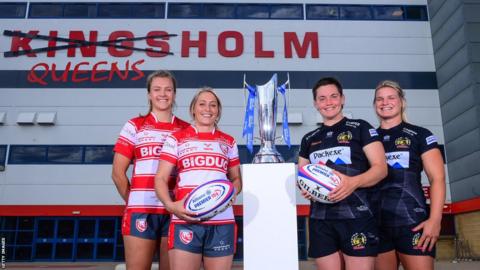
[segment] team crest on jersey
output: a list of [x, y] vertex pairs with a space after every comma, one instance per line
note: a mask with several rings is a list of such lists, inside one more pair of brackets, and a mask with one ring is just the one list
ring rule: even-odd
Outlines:
[[352, 235], [351, 240], [351, 244], [353, 249], [356, 250], [364, 249], [366, 245], [367, 241], [367, 239], [364, 233], [356, 233]]
[[395, 144], [397, 148], [409, 148], [410, 144], [411, 144], [411, 140], [407, 137], [400, 137], [395, 140]]
[[189, 230], [180, 230], [179, 233], [179, 238], [183, 244], [189, 244], [193, 239], [193, 231]]
[[228, 146], [226, 144], [222, 143], [218, 144], [220, 145], [220, 148], [224, 155], [227, 155], [228, 153]]
[[140, 218], [142, 219], [137, 219], [135, 223], [137, 231], [141, 232], [145, 232], [148, 227], [148, 224], [145, 218]]
[[413, 249], [419, 249], [422, 248], [418, 246], [418, 243], [421, 236], [421, 233], [419, 232], [415, 234], [414, 234], [412, 238], [412, 245]]
[[345, 144], [350, 142], [351, 141], [353, 136], [351, 132], [349, 131], [344, 132], [340, 133], [337, 137], [337, 141], [340, 143], [344, 143]]

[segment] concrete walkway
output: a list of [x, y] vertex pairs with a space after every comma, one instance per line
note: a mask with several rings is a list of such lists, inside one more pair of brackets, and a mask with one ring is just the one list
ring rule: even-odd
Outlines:
[[[6, 269], [27, 270], [52, 269], [73, 270], [81, 269], [90, 270], [125, 270], [125, 264], [112, 262], [77, 262], [73, 263], [63, 262], [52, 263], [48, 262], [42, 263], [43, 262], [27, 263], [10, 263], [6, 262]], [[461, 262], [441, 261], [437, 261], [435, 264], [435, 270], [480, 270], [480, 261]], [[300, 270], [315, 270], [315, 266], [313, 261], [300, 261]], [[243, 262], [235, 262], [234, 265], [233, 270], [238, 270], [243, 269]], [[158, 270], [158, 265], [152, 265], [152, 270]]]

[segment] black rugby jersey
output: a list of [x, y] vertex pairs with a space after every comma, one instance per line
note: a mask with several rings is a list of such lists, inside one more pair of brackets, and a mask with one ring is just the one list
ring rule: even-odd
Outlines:
[[427, 129], [407, 123], [403, 122], [397, 126], [389, 129], [377, 129], [385, 149], [388, 167], [388, 177], [378, 184], [380, 200], [380, 216], [381, 224], [385, 226], [401, 226], [420, 223], [428, 218], [428, 210], [421, 182], [421, 172], [423, 168], [421, 157], [422, 154], [438, 146], [436, 137]]
[[[309, 160], [313, 164], [322, 163], [348, 176], [353, 176], [361, 174], [368, 170], [370, 166], [368, 159], [363, 151], [363, 147], [373, 142], [380, 140], [376, 130], [368, 122], [358, 119], [350, 119], [344, 118], [333, 126], [327, 126], [323, 125], [316, 129], [306, 134], [302, 139], [299, 156]], [[318, 219], [351, 219], [372, 216], [367, 188], [359, 188], [342, 201], [332, 204], [328, 204], [316, 202], [311, 203], [310, 217]]]

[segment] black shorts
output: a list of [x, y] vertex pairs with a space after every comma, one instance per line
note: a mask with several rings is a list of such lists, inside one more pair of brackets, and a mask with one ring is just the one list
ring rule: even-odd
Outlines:
[[372, 216], [367, 218], [335, 220], [329, 220], [309, 219], [309, 247], [308, 256], [314, 258], [323, 257], [334, 253], [340, 251], [349, 256], [366, 257], [373, 257], [377, 255], [378, 251], [378, 231], [377, 224]]
[[426, 250], [423, 253], [421, 248], [417, 247], [418, 240], [419, 240], [422, 234], [422, 231], [413, 232], [412, 229], [419, 224], [414, 225], [410, 225], [398, 227], [380, 227], [379, 232], [380, 242], [379, 249], [379, 253], [382, 253], [394, 250], [401, 253], [409, 255], [430, 256], [435, 258], [435, 253], [436, 249], [435, 247], [430, 251]]

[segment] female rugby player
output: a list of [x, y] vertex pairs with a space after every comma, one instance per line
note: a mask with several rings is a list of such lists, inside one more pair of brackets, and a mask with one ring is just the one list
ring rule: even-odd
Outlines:
[[[137, 117], [130, 120], [125, 124], [115, 145], [112, 178], [120, 195], [126, 203], [122, 224], [122, 229], [125, 251], [125, 256], [127, 269], [150, 269], [155, 252], [159, 250], [159, 270], [165, 270], [169, 269], [167, 249], [167, 238], [170, 216], [161, 202], [156, 198], [154, 190], [154, 177], [156, 173], [161, 149], [167, 136], [172, 132], [187, 127], [189, 124], [174, 116], [172, 110], [175, 101], [176, 89], [176, 80], [169, 71], [158, 71], [151, 74], [147, 79], [147, 89], [149, 105], [149, 112], [144, 116]], [[130, 182], [127, 174], [127, 169], [133, 160], [134, 165], [133, 174]]]
[[342, 111], [345, 100], [341, 84], [335, 78], [323, 78], [312, 88], [314, 105], [323, 118], [322, 126], [304, 135], [301, 143], [298, 163], [299, 167], [312, 163], [321, 163], [335, 170], [337, 175], [341, 178], [341, 183], [330, 193], [329, 199], [335, 203], [331, 204], [312, 202], [309, 224], [309, 256], [315, 258], [317, 269], [342, 269], [343, 265], [347, 270], [354, 269], [373, 269], [378, 243], [378, 228], [375, 221], [369, 199], [369, 188], [384, 178], [387, 174], [387, 169], [384, 150], [376, 130], [366, 121], [358, 119], [348, 119], [343, 116]]
[[[190, 112], [193, 122], [191, 126], [183, 130], [171, 134], [167, 139], [160, 155], [161, 159], [155, 181], [155, 186], [158, 197], [172, 214], [172, 219], [169, 231], [169, 247], [170, 265], [173, 270], [196, 270], [200, 269], [202, 261], [206, 270], [215, 269], [231, 269], [236, 240], [236, 227], [232, 207], [206, 221], [200, 221], [184, 208], [184, 202], [189, 192], [196, 187], [210, 180], [225, 179], [232, 181], [237, 195], [241, 190], [241, 178], [237, 145], [233, 137], [219, 130], [217, 124], [220, 118], [222, 106], [218, 97], [211, 88], [205, 87], [199, 90], [192, 100], [190, 106]], [[172, 200], [168, 192], [168, 175], [176, 168], [178, 175], [176, 190], [176, 201]]]
[[[405, 115], [406, 102], [404, 92], [397, 82], [390, 81], [383, 81], [376, 87], [374, 102], [375, 111], [380, 121], [378, 132], [385, 148], [388, 165], [388, 177], [379, 184], [380, 193], [380, 240], [379, 253], [374, 267], [379, 270], [398, 269], [397, 256], [405, 269], [433, 269], [433, 261], [435, 253], [435, 244], [439, 236], [446, 189], [443, 159], [435, 136], [427, 129], [407, 123]], [[424, 170], [430, 182], [430, 192], [431, 196], [430, 209], [427, 206], [421, 182], [421, 170]]]

